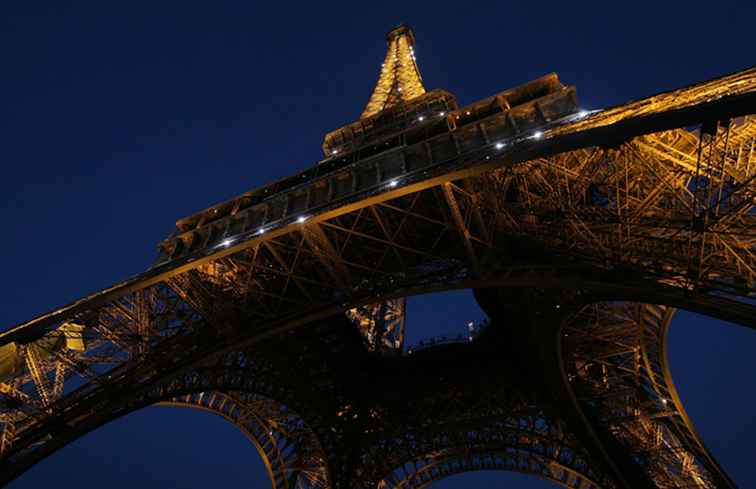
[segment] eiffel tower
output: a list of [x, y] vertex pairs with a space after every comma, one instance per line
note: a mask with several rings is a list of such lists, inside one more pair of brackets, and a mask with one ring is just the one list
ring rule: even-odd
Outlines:
[[[107, 422], [149, 405], [160, 404], [210, 411], [236, 425], [260, 452], [274, 488], [421, 488], [450, 475], [473, 470], [509, 470], [535, 475], [568, 488], [736, 488], [706, 447], [685, 412], [670, 375], [666, 352], [667, 330], [677, 307], [756, 328], [756, 68], [602, 110], [580, 110], [574, 89], [552, 73], [461, 108], [449, 91], [424, 89], [414, 52], [415, 38], [407, 26], [390, 31], [379, 79], [359, 120], [325, 135], [323, 160], [297, 174], [179, 219], [174, 233], [159, 244], [159, 259], [145, 272], [0, 333], [0, 481], [6, 484], [47, 456]], [[450, 289], [470, 289], [489, 318], [462, 338], [405, 347], [405, 297]]]

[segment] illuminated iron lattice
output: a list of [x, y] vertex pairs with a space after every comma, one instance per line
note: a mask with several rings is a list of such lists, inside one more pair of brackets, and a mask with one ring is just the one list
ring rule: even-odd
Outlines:
[[[387, 57], [366, 111], [359, 120], [325, 135], [322, 160], [299, 173], [178, 220], [176, 232], [161, 242], [159, 260], [144, 273], [0, 333], [0, 483], [7, 483], [50, 454], [105, 423], [147, 405], [160, 404], [206, 410], [236, 424], [263, 456], [274, 489], [423, 487], [450, 474], [483, 469], [515, 470], [543, 477], [569, 488], [736, 488], [706, 448], [684, 410], [670, 377], [666, 352], [667, 329], [676, 307], [695, 311], [756, 328], [756, 68], [604, 110], [580, 111], [574, 90], [553, 73], [461, 108], [446, 90], [424, 91], [415, 60], [412, 33], [404, 26], [389, 33]], [[486, 327], [463, 342], [437, 342], [409, 353], [404, 346], [405, 296], [455, 288], [470, 288], [489, 317]]]
[[425, 93], [424, 87], [414, 52], [415, 40], [411, 30], [404, 25], [391, 31], [387, 36], [388, 49], [384, 60], [382, 64], [379, 79], [360, 118], [364, 118], [374, 115], [388, 107], [394, 106], [417, 97]]

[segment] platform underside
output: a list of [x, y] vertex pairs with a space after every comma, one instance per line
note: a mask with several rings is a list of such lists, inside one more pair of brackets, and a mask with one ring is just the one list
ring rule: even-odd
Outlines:
[[[183, 222], [180, 232], [163, 243], [161, 261], [149, 271], [0, 334], [0, 482], [8, 482], [49, 454], [104, 423], [151, 403], [170, 403], [214, 411], [245, 429], [265, 458], [275, 487], [420, 487], [451, 473], [479, 468], [503, 468], [536, 474], [569, 487], [735, 487], [698, 437], [677, 396], [666, 363], [666, 330], [675, 308], [689, 309], [750, 327], [756, 326], [756, 69], [593, 114], [574, 113], [554, 120], [540, 120], [549, 104], [537, 98], [515, 107], [485, 105], [492, 113], [451, 126], [439, 120], [424, 140], [398, 139], [385, 151], [351, 155], [350, 160], [254, 201], [244, 195]], [[491, 319], [491, 326], [472, 342], [408, 354], [403, 344], [404, 322], [350, 321], [348, 312], [413, 294], [470, 287]], [[446, 347], [464, 362], [450, 367]]]

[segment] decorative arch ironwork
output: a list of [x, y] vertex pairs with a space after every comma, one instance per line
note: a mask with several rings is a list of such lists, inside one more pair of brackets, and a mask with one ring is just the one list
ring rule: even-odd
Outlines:
[[[387, 474], [383, 475], [374, 487], [381, 489], [397, 489], [422, 488], [451, 475], [478, 470], [503, 470], [519, 472], [543, 478], [569, 489], [608, 489], [616, 487], [611, 479], [591, 465], [588, 455], [560, 421], [552, 421], [538, 408], [521, 406], [493, 421], [484, 419], [473, 421], [467, 420], [434, 430], [435, 436], [428, 436], [422, 433], [411, 433], [388, 447], [393, 455], [392, 460], [404, 459]], [[527, 412], [517, 412], [524, 407]]]
[[166, 401], [159, 402], [155, 405], [196, 409], [217, 415], [232, 423], [253, 443], [262, 459], [274, 489], [324, 489], [329, 487], [326, 457], [317, 438], [302, 419], [281, 403], [261, 396], [239, 392], [224, 393], [216, 392], [199, 392], [175, 397]]

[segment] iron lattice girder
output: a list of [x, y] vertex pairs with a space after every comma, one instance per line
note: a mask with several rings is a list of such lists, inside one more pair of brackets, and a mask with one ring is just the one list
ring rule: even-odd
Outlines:
[[405, 26], [399, 26], [387, 35], [388, 49], [380, 72], [379, 79], [360, 118], [364, 118], [374, 115], [387, 108], [415, 98], [425, 93], [425, 90], [415, 58], [414, 50], [415, 40], [411, 30]]
[[540, 433], [550, 422], [538, 415], [530, 419], [524, 414], [520, 419], [513, 417], [504, 422], [494, 422], [478, 426], [471, 424], [448, 427], [449, 431], [429, 440], [423, 440], [423, 434], [403, 442], [413, 445], [410, 449], [403, 448], [401, 442], [388, 446], [392, 455], [386, 462], [398, 462], [396, 467], [376, 484], [370, 481], [359, 487], [398, 488], [425, 487], [436, 481], [453, 474], [474, 470], [513, 470], [551, 480], [566, 488], [603, 487], [612, 487], [611, 482], [605, 480], [602, 485], [590, 477], [597, 477], [579, 449], [569, 446], [576, 440], [553, 433]]
[[243, 393], [195, 392], [157, 403], [160, 405], [191, 408], [209, 412], [217, 415], [236, 425], [254, 445], [264, 462], [274, 489], [312, 489], [329, 487], [328, 472], [325, 454], [316, 436], [298, 415], [285, 406], [275, 401], [258, 396]]
[[[341, 482], [335, 487], [355, 487], [367, 481], [368, 474], [386, 475], [394, 460], [371, 456], [369, 447], [360, 448], [365, 442], [375, 447], [391, 443], [413, 431], [424, 430], [429, 437], [422, 444], [420, 436], [402, 449], [407, 453], [427, 454], [427, 449], [448, 442], [450, 433], [455, 442], [447, 446], [447, 454], [460, 458], [460, 448], [476, 446], [480, 450], [497, 446], [500, 459], [506, 450], [520, 450], [504, 458], [510, 464], [519, 461], [518, 469], [559, 480], [580, 482], [595, 477], [583, 453], [558, 422], [548, 421], [528, 397], [515, 393], [511, 385], [502, 390], [498, 374], [486, 366], [479, 377], [496, 379], [497, 385], [482, 389], [492, 395], [479, 397], [478, 386], [466, 393], [457, 380], [459, 368], [446, 364], [445, 368], [419, 365], [410, 369], [417, 376], [455, 376], [447, 382], [421, 382], [429, 387], [416, 391], [416, 378], [405, 382], [405, 387], [397, 386], [404, 394], [387, 398], [361, 380], [370, 378], [379, 383], [395, 384], [397, 378], [391, 372], [418, 358], [395, 359], [373, 356], [353, 361], [367, 354], [342, 331], [327, 325], [325, 331], [314, 329], [303, 337], [287, 334], [249, 351], [231, 350], [225, 355], [206, 356], [200, 365], [157, 382], [142, 378], [121, 379], [121, 386], [111, 392], [128, 392], [128, 396], [108, 396], [68, 408], [67, 431], [48, 439], [40, 450], [62, 444], [111, 419], [149, 404], [163, 402], [210, 410], [236, 424], [255, 440], [269, 466], [276, 487], [292, 487], [298, 478], [305, 477], [306, 487], [322, 487], [328, 476], [323, 454], [330, 455], [328, 465], [333, 468], [350, 467], [355, 471], [336, 474]], [[308, 423], [293, 414], [291, 408], [246, 392], [261, 392], [279, 399], [293, 400], [291, 406], [307, 406]], [[40, 452], [10, 453], [15, 469], [31, 464]], [[425, 415], [429, 413], [447, 427], [440, 430], [425, 430]], [[407, 417], [406, 400], [424, 409]], [[499, 360], [495, 349], [486, 356], [490, 359]], [[467, 357], [480, 359], [481, 353], [467, 352]], [[280, 355], [281, 348], [292, 353], [289, 357]], [[291, 437], [294, 430], [305, 438]], [[477, 368], [477, 363], [467, 361], [470, 368]], [[460, 395], [475, 402], [472, 407]], [[329, 320], [322, 324], [331, 325], [339, 321]], [[374, 397], [366, 403], [365, 395]], [[439, 405], [437, 399], [448, 399]], [[471, 429], [477, 433], [470, 439]]]
[[[465, 251], [454, 252], [455, 247], [449, 242], [454, 235], [460, 244], [455, 249], [466, 250], [460, 239], [464, 239], [453, 216], [438, 204], [443, 201], [435, 190], [431, 188], [384, 204], [377, 204], [374, 211], [359, 210], [352, 216], [348, 214], [327, 224], [333, 246], [338, 246], [338, 256], [344, 268], [351, 270], [351, 277], [366, 276], [371, 287], [376, 275], [386, 277], [392, 270], [388, 264], [376, 263], [374, 268], [359, 263], [375, 263], [373, 257], [389, 255], [387, 247], [393, 247], [392, 253], [401, 256], [407, 270], [430, 262], [453, 259], [464, 261]], [[250, 267], [262, 270], [273, 270], [278, 266], [279, 278], [260, 282], [260, 286], [267, 294], [259, 297], [255, 292], [246, 292], [268, 307], [262, 309], [273, 316], [285, 305], [299, 304], [306, 309], [313, 295], [292, 299], [295, 290], [286, 279], [287, 275], [307, 261], [318, 260], [322, 254], [319, 250], [305, 247], [306, 240], [295, 235], [287, 250], [261, 263], [251, 262], [247, 252], [241, 260], [231, 254], [215, 265], [209, 264], [190, 272], [197, 286], [188, 281], [182, 286], [187, 289], [183, 297], [188, 297], [190, 293], [206, 297], [205, 301], [195, 300], [190, 302], [203, 317], [218, 317], [218, 310], [209, 304], [246, 303], [245, 289], [237, 285], [240, 278], [250, 277]], [[527, 228], [530, 241], [541, 237], [537, 232], [539, 224], [529, 217], [542, 215], [554, 209], [553, 196], [560, 191], [537, 192], [538, 182], [544, 180], [536, 170], [524, 176], [516, 172], [493, 172], [487, 179], [478, 176], [472, 185], [483, 190], [477, 202], [506, 207], [508, 215], [517, 217], [518, 229], [503, 229], [515, 235], [523, 228]], [[168, 320], [179, 307], [180, 300], [175, 297], [169, 299], [170, 291], [158, 287], [147, 294], [153, 299], [144, 301], [144, 293], [140, 291], [101, 310], [98, 316], [107, 319], [105, 326], [109, 331], [121, 331], [121, 336], [140, 339], [134, 344], [142, 344], [150, 335], [146, 324], [161, 323], [165, 326], [175, 322], [176, 318]], [[597, 222], [586, 221], [580, 233], [573, 233], [570, 221], [560, 228], [553, 223], [548, 224], [549, 233], [541, 238], [549, 245], [555, 234], [558, 238], [571, 237], [570, 247], [584, 250], [588, 248], [593, 256], [601, 257], [600, 252], [606, 252], [609, 247], [591, 246], [602, 241], [586, 232], [606, 233], [606, 218]], [[563, 175], [581, 175], [569, 169], [570, 164], [587, 168], [579, 154], [568, 154], [538, 164], [548, 163], [547, 169], [563, 169]], [[382, 220], [395, 223], [397, 228], [389, 230], [391, 240], [386, 239], [386, 229], [363, 217], [377, 214], [390, 213], [395, 218]], [[486, 195], [505, 195], [512, 192], [511, 188], [517, 188], [518, 198], [512, 202], [488, 201]], [[595, 151], [586, 151], [583, 156], [594, 164], [609, 168], [606, 158], [596, 158]], [[628, 155], [637, 155], [637, 149], [629, 145], [627, 150], [612, 150], [619, 161], [627, 160]], [[115, 349], [110, 363], [119, 364], [118, 358], [134, 355], [135, 351], [125, 352]], [[642, 195], [643, 186], [634, 183], [633, 188], [624, 188], [626, 196]], [[632, 209], [633, 202], [648, 202], [648, 199], [626, 197], [624, 207]], [[648, 236], [643, 228], [637, 235], [630, 234], [629, 239], [633, 244]], [[282, 247], [282, 237], [270, 241], [266, 247]], [[585, 205], [585, 197], [576, 197], [570, 200], [576, 206]], [[91, 335], [99, 329], [91, 328], [89, 341], [106, 341]], [[482, 213], [495, 217], [501, 213], [482, 208]], [[494, 222], [498, 234], [502, 235], [502, 224]], [[19, 436], [19, 423], [14, 420], [15, 436]], [[171, 284], [173, 290], [182, 290], [174, 279]], [[570, 190], [570, 179], [566, 180], [564, 195]], [[284, 266], [284, 256], [289, 257], [290, 266]], [[29, 391], [26, 395], [35, 399], [35, 391]], [[614, 244], [622, 251], [624, 243], [618, 242]], [[39, 400], [37, 406], [46, 406], [44, 399]], [[32, 383], [36, 388], [35, 375], [31, 372]], [[624, 225], [632, 230], [632, 226], [620, 221], [618, 225]], [[570, 208], [559, 200], [560, 208]], [[320, 300], [327, 300], [321, 289]], [[65, 349], [56, 354], [62, 359]], [[740, 237], [738, 233], [729, 233], [728, 236]], [[162, 302], [172, 300], [172, 307]], [[687, 258], [677, 264], [688, 264]], [[613, 181], [610, 174], [604, 181]], [[253, 258], [263, 259], [259, 253]], [[726, 276], [737, 276], [730, 271]], [[532, 214], [523, 213], [523, 207]], [[308, 272], [301, 276], [314, 276]], [[274, 283], [278, 289], [269, 288]], [[643, 167], [635, 164], [634, 169]], [[620, 169], [630, 167], [615, 166]], [[445, 245], [439, 249], [441, 241]]]
[[[456, 194], [466, 208], [476, 207], [498, 240], [480, 251], [487, 261], [516, 259], [512, 249], [504, 257], [497, 248], [515, 237], [585, 260], [610, 260], [630, 267], [641, 262], [643, 273], [691, 291], [699, 287], [716, 287], [737, 296], [721, 278], [739, 278], [744, 284], [752, 284], [753, 242], [749, 236], [751, 216], [738, 205], [739, 192], [747, 191], [748, 187], [731, 191], [728, 197], [739, 214], [728, 220], [719, 240], [732, 243], [727, 247], [709, 247], [699, 241], [719, 230], [691, 232], [691, 206], [679, 205], [695, 197], [682, 186], [665, 186], [662, 193], [652, 184], [654, 176], [645, 175], [650, 182], [642, 182], [647, 165], [664, 166], [669, 160], [659, 161], [639, 149], [655, 138], [675, 139], [674, 135], [661, 134], [611, 150], [582, 150], [533, 162], [530, 171], [500, 170], [470, 178], [458, 184], [481, 190], [475, 195]], [[154, 340], [171, 333], [173, 328], [192, 330], [192, 324], [206, 324], [198, 318], [187, 322], [178, 312], [189, 318], [196, 310], [202, 318], [240, 318], [274, 318], [331, 302], [341, 288], [326, 288], [327, 276], [309, 286], [300, 282], [308, 293], [293, 285], [293, 277], [316, 277], [324, 254], [321, 248], [310, 246], [302, 226], [287, 234], [269, 239], [262, 249], [278, 249], [277, 254], [246, 249], [171, 278], [170, 289], [160, 286], [136, 292], [77, 320], [89, 325], [84, 334], [89, 343], [99, 348], [76, 354], [85, 365], [93, 357], [97, 368], [117, 366], [118, 372], [139, 357], [140, 347], [146, 352], [155, 347]], [[338, 268], [348, 271], [342, 279], [358, 297], [375, 297], [384, 286], [386, 292], [406, 283], [413, 274], [448, 269], [449, 264], [462, 271], [470, 261], [465, 235], [442, 193], [432, 187], [393, 200], [353, 211], [320, 224], [331, 245], [330, 260], [339, 260]], [[13, 380], [31, 402], [5, 412], [6, 425], [12, 425], [14, 439], [21, 439], [25, 429], [43, 424], [45, 400], [41, 398], [32, 371], [25, 370]], [[620, 195], [615, 206], [586, 193], [586, 177], [597, 184], [605, 199]], [[704, 250], [714, 274], [703, 274], [700, 260], [690, 275], [692, 259], [702, 255], [683, 252]], [[654, 211], [664, 226], [648, 226], [631, 216]], [[129, 350], [100, 333], [104, 329], [121, 338], [131, 338]], [[51, 353], [60, 362], [70, 354], [63, 348]], [[89, 384], [88, 389], [106, 388], [107, 378]], [[83, 369], [68, 369], [69, 380], [82, 376]], [[110, 354], [107, 360], [98, 354], [104, 347]], [[751, 121], [729, 129], [736, 132]], [[725, 219], [728, 206], [719, 206]], [[645, 164], [636, 163], [639, 156], [644, 156]], [[401, 260], [386, 260], [391, 256], [402, 256]], [[542, 188], [546, 181], [559, 183]], [[27, 415], [30, 407], [35, 410], [35, 416]], [[663, 219], [677, 212], [680, 217]], [[229, 312], [221, 315], [219, 306]], [[6, 451], [14, 446], [7, 441]], [[681, 195], [669, 189], [681, 189]]]
[[710, 488], [735, 487], [702, 443], [683, 408], [669, 372], [666, 348], [667, 333], [674, 309], [646, 304], [604, 303], [586, 307], [572, 317], [563, 329], [562, 344], [565, 373], [580, 406], [595, 428], [617, 440], [636, 460], [659, 488], [691, 487]]
[[[545, 414], [528, 388], [509, 379], [515, 372], [501, 371], [501, 347], [494, 338], [474, 346], [470, 344], [457, 352], [458, 366], [445, 362], [446, 352], [431, 352], [402, 358], [368, 355], [358, 342], [334, 326], [339, 321], [330, 319], [308, 332], [297, 332], [253, 349], [239, 362], [237, 354], [228, 355], [233, 361], [219, 361], [220, 373], [212, 374], [207, 369], [202, 375], [216, 381], [198, 383], [208, 388], [266, 390], [261, 381], [285, 390], [276, 394], [282, 398], [294, 398], [307, 405], [308, 421], [324, 442], [334, 474], [335, 487], [382, 487], [395, 477], [394, 468], [410, 460], [432, 457], [435, 463], [469, 460], [466, 455], [484, 458], [484, 451], [496, 451], [496, 458], [508, 467], [559, 481], [567, 487], [596, 487], [596, 479], [602, 479], [601, 487], [613, 487], [590, 467], [588, 458], [559, 420]], [[398, 378], [397, 371], [405, 371], [410, 378]], [[288, 357], [280, 356], [280, 347], [290, 352]], [[476, 382], [460, 382], [461, 379], [476, 379]], [[341, 319], [344, 329], [350, 326]]]
[[[375, 147], [365, 153], [358, 151], [321, 164], [272, 187], [266, 187], [257, 204], [251, 204], [252, 196], [245, 195], [179, 222], [180, 235], [165, 241], [162, 248], [174, 259], [195, 252], [203, 247], [214, 252], [217, 245], [226, 246], [224, 238], [231, 235], [232, 241], [251, 236], [250, 232], [238, 234], [240, 230], [263, 231], [298, 221], [297, 214], [320, 214], [359, 200], [365, 203], [378, 192], [383, 194], [400, 180], [405, 190], [408, 184], [443, 176], [448, 181], [459, 175], [486, 171], [497, 166], [508, 165], [598, 144], [615, 145], [636, 136], [673, 128], [695, 125], [705, 120], [720, 120], [756, 112], [756, 70], [750, 70], [713, 81], [653, 97], [605, 111], [586, 117], [561, 112], [556, 120], [537, 118], [539, 98], [524, 104], [523, 115], [513, 109], [477, 117], [466, 116], [457, 124], [440, 127], [417, 140], [395, 140], [389, 148]], [[509, 123], [516, 111], [521, 121], [517, 124]], [[546, 126], [534, 125], [533, 117]], [[470, 110], [460, 109], [460, 114], [469, 114]], [[542, 130], [532, 136], [533, 127]]]
[[[741, 299], [753, 296], [756, 265], [754, 218], [756, 121], [750, 116], [693, 133], [677, 129], [636, 137], [610, 148], [596, 145], [615, 133], [633, 135], [713, 112], [729, 99], [722, 94], [723, 86], [734, 90], [734, 98], [749, 96], [753, 69], [714, 87], [704, 86], [698, 96], [659, 96], [644, 106], [635, 104], [545, 131], [543, 146], [531, 142], [507, 152], [485, 143], [473, 152], [457, 153], [452, 162], [434, 161], [432, 142], [424, 143], [433, 169], [428, 178], [413, 172], [402, 188], [368, 188], [307, 219], [223, 246], [214, 245], [2, 334], [3, 357], [0, 414], [3, 430], [0, 454], [6, 462], [35, 459], [62, 445], [51, 434], [56, 426], [72, 423], [108, 402], [109, 395], [125, 385], [158, 385], [235, 342], [252, 340], [322, 315], [384, 300], [403, 293], [457, 286], [531, 282], [545, 286], [538, 267], [558, 276], [560, 268], [590, 270], [575, 279], [577, 283], [603, 282], [648, 284], [709, 305], [707, 311], [753, 324], [754, 307]], [[673, 436], [696, 458], [680, 462], [688, 473], [698, 464], [711, 471], [698, 438], [680, 426]], [[625, 375], [625, 365], [613, 364], [620, 349], [601, 361]], [[66, 336], [85, 345], [81, 352], [59, 341]], [[80, 332], [67, 333], [64, 325], [82, 325]], [[670, 296], [659, 293], [658, 303], [668, 302]], [[616, 435], [626, 443], [636, 435]], [[452, 138], [455, 148], [469, 147]]]
[[[330, 205], [311, 217], [310, 221], [322, 221], [351, 211], [358, 207], [370, 205], [467, 175], [487, 172], [498, 167], [509, 166], [548, 154], [557, 154], [578, 147], [586, 147], [611, 141], [619, 141], [660, 129], [692, 125], [709, 118], [715, 120], [756, 111], [756, 70], [750, 70], [710, 82], [652, 97], [607, 111], [612, 117], [600, 114], [575, 121], [568, 118], [567, 122], [562, 121], [552, 130], [546, 130], [537, 143], [522, 137], [502, 150], [498, 150], [486, 139], [477, 151], [457, 154], [457, 164], [439, 166], [439, 161], [422, 173], [422, 179], [412, 172], [402, 181], [408, 185], [393, 190], [382, 187], [358, 192], [346, 198], [334, 194]], [[214, 241], [205, 249], [158, 266], [139, 276], [12, 329], [0, 336], [0, 341], [7, 342], [29, 335], [38, 334], [40, 329], [54, 327], [63, 316], [74, 316], [86, 308], [99, 306], [119, 296], [147, 286], [255, 244], [263, 240], [262, 236], [256, 236], [258, 221], [250, 220], [253, 227], [248, 233], [234, 236], [228, 241]], [[281, 228], [269, 229], [264, 239], [287, 233], [298, 226], [294, 223]], [[230, 223], [223, 221], [212, 225], [231, 230]], [[223, 240], [223, 234], [214, 234], [216, 240]], [[748, 120], [746, 124], [752, 132], [752, 121]], [[263, 221], [262, 226], [270, 226]], [[179, 237], [170, 242], [185, 238]]]

